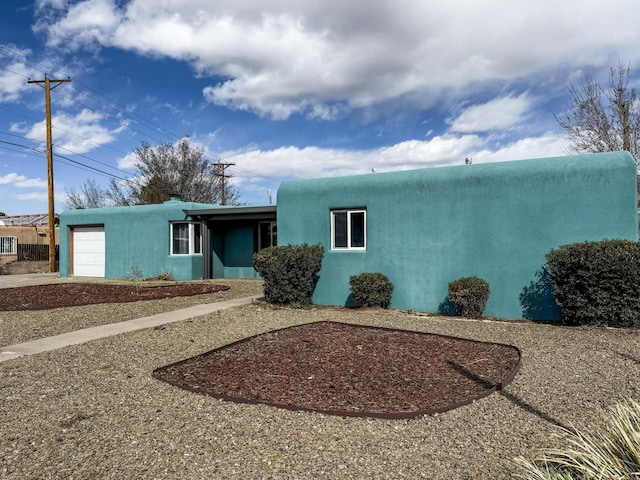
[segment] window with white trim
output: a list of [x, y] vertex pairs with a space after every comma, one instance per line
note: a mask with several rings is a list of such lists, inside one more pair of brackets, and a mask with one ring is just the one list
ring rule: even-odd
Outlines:
[[171, 226], [171, 255], [198, 255], [202, 253], [202, 246], [201, 223], [185, 222], [175, 222], [170, 224]]
[[366, 209], [345, 209], [343, 210], [335, 210], [331, 211], [332, 240], [332, 250], [362, 250], [366, 249]]
[[0, 255], [17, 255], [17, 237], [13, 236], [0, 236]]

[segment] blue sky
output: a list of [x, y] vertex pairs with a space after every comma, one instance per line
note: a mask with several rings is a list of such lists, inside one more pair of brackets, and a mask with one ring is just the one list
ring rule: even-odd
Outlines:
[[134, 174], [132, 152], [143, 140], [153, 145], [186, 137], [204, 149], [211, 160], [236, 164], [227, 170], [244, 203], [267, 203], [269, 189], [275, 201], [278, 186], [285, 179], [334, 176], [462, 164], [467, 156], [477, 163], [555, 156], [569, 151], [553, 116], [567, 109], [567, 86], [588, 73], [606, 83], [609, 68], [619, 63], [640, 66], [640, 3], [636, 0], [562, 0], [513, 1], [503, 0], [369, 0], [365, 1], [233, 0], [4, 0], [0, 5], [0, 210], [10, 215], [47, 212], [47, 173], [45, 153], [44, 90], [27, 79], [72, 78], [52, 91], [56, 213], [63, 210], [66, 191], [79, 189], [88, 178], [106, 186], [111, 178], [126, 179]]

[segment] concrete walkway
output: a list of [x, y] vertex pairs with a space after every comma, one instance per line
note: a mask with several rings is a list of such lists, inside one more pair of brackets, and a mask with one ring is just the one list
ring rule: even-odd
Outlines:
[[35, 285], [55, 284], [58, 283], [69, 283], [77, 281], [79, 280], [74, 277], [59, 277], [57, 273], [27, 273], [29, 274], [0, 275], [0, 288], [7, 288], [28, 286]]
[[57, 349], [71, 345], [75, 345], [110, 336], [184, 320], [208, 314], [216, 311], [235, 307], [251, 303], [261, 296], [252, 296], [213, 303], [197, 305], [187, 308], [136, 319], [93, 327], [13, 345], [0, 347], [0, 362], [12, 359]]

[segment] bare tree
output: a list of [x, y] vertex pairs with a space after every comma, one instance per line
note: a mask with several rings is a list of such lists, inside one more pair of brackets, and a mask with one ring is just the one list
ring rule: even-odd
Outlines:
[[[240, 195], [228, 182], [224, 182], [217, 165], [206, 158], [203, 148], [194, 146], [185, 138], [174, 144], [161, 144], [153, 147], [144, 141], [134, 152], [138, 160], [135, 166], [139, 173], [139, 177], [133, 181], [128, 182], [112, 199], [121, 204], [118, 199], [127, 198], [126, 204], [141, 204], [160, 203], [169, 199], [171, 194], [177, 194], [185, 201], [218, 204], [224, 199], [226, 204], [237, 204]], [[223, 186], [225, 191], [223, 196]]]
[[92, 179], [88, 179], [83, 185], [79, 192], [72, 189], [66, 189], [67, 197], [65, 203], [67, 208], [74, 209], [99, 208], [108, 205], [108, 195], [107, 190], [101, 187]]
[[[229, 178], [222, 170], [219, 165], [208, 160], [202, 147], [194, 146], [185, 138], [174, 144], [166, 143], [154, 146], [144, 142], [134, 151], [137, 161], [135, 165], [139, 175], [123, 182], [111, 181], [110, 187], [103, 192], [102, 205], [116, 205], [120, 206], [161, 203], [169, 199], [171, 195], [179, 195], [184, 201], [215, 204], [237, 204], [240, 196], [237, 190], [225, 180]], [[88, 181], [82, 189], [87, 188]], [[80, 208], [84, 208], [79, 201]]]
[[571, 97], [568, 111], [564, 114], [554, 116], [561, 128], [565, 131], [574, 151], [581, 153], [627, 150], [631, 153], [640, 167], [640, 105], [635, 87], [628, 84], [632, 74], [630, 66], [619, 65], [610, 69], [608, 89], [587, 74], [579, 85], [570, 85], [569, 90]]

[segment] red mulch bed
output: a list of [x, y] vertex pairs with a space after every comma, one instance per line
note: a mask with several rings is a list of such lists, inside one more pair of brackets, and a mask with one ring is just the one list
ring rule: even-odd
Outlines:
[[102, 303], [120, 303], [159, 299], [180, 296], [188, 296], [212, 293], [227, 290], [231, 287], [219, 285], [191, 283], [149, 286], [137, 285], [124, 285], [89, 283], [68, 283], [66, 284], [54, 284], [0, 289], [0, 311], [37, 310]]
[[520, 366], [520, 353], [517, 347], [424, 333], [324, 321], [286, 328], [247, 338], [189, 359], [157, 369], [152, 373], [156, 378], [185, 389], [225, 400], [242, 403], [263, 404], [293, 410], [313, 411], [344, 416], [360, 416], [391, 419], [408, 418], [442, 412], [470, 403], [500, 389], [512, 381]]

